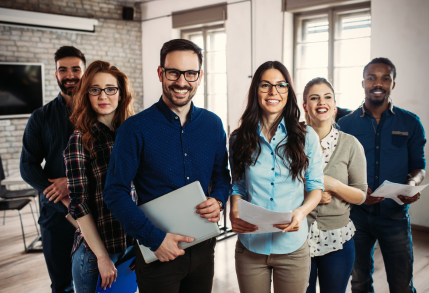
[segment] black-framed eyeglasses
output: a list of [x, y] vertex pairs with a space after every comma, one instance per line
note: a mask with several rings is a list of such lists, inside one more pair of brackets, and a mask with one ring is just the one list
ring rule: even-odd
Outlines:
[[262, 93], [267, 93], [271, 91], [273, 86], [275, 86], [279, 94], [283, 94], [287, 92], [288, 91], [289, 83], [284, 82], [274, 85], [268, 82], [264, 81], [263, 81], [261, 82], [260, 82], [258, 87], [259, 91], [264, 92]]
[[88, 93], [93, 96], [97, 96], [101, 94], [101, 91], [104, 91], [106, 95], [114, 95], [118, 92], [119, 88], [120, 87], [107, 87], [103, 89], [94, 87], [88, 90]]
[[169, 69], [161, 67], [162, 71], [164, 72], [167, 79], [171, 81], [177, 81], [183, 73], [183, 75], [186, 81], [191, 82], [197, 81], [199, 77], [200, 73], [200, 70], [197, 71], [193, 70], [181, 71], [174, 69]]

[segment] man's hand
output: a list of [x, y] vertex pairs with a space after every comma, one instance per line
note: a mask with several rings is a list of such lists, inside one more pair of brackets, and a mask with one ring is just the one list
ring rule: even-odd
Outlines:
[[327, 204], [331, 202], [332, 198], [332, 196], [330, 192], [325, 192], [327, 191], [323, 192], [322, 193], [322, 197], [319, 203], [320, 204]]
[[62, 178], [52, 179], [48, 179], [52, 184], [42, 192], [46, 195], [46, 197], [49, 201], [53, 201], [54, 199], [54, 204], [58, 202], [63, 198], [69, 195], [69, 191], [67, 187], [67, 178], [65, 177], [60, 177]]
[[[409, 204], [413, 203], [419, 199], [420, 197], [420, 192], [417, 193], [417, 194], [412, 197], [408, 197], [400, 195], [397, 197], [405, 204]], [[413, 180], [409, 181], [405, 184], [412, 186], [416, 186], [416, 182]]]
[[232, 227], [232, 231], [236, 233], [240, 233], [253, 232], [257, 230], [258, 228], [257, 226], [244, 221], [239, 218], [239, 212], [237, 211], [232, 211], [231, 209], [230, 215], [230, 219]]
[[283, 233], [288, 232], [294, 232], [299, 231], [301, 223], [306, 216], [300, 209], [300, 208], [297, 209], [292, 212], [291, 224], [280, 224], [272, 225], [275, 227], [281, 229]]
[[185, 251], [177, 247], [178, 243], [179, 242], [185, 242], [190, 243], [194, 241], [194, 239], [190, 237], [182, 236], [174, 234], [168, 233], [167, 233], [161, 245], [154, 253], [157, 258], [162, 262], [167, 262], [171, 260], [173, 260], [179, 256], [185, 254]]
[[117, 270], [108, 255], [103, 257], [97, 258], [97, 262], [99, 271], [101, 278], [101, 284], [100, 286], [104, 289], [102, 290], [106, 290], [107, 287], [111, 288], [111, 284], [116, 281], [117, 275]]
[[367, 191], [366, 200], [364, 202], [365, 204], [372, 205], [380, 202], [384, 200], [386, 198], [382, 197], [371, 197], [370, 195], [372, 194], [372, 190], [368, 187]]
[[196, 213], [200, 214], [201, 219], [202, 218], [206, 218], [211, 222], [218, 222], [220, 219], [220, 206], [219, 204], [215, 198], [210, 198], [210, 196], [207, 200], [200, 204], [196, 206]]

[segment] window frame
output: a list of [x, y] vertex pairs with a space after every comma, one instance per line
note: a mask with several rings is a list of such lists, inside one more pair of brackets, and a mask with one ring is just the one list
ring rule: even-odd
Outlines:
[[[297, 64], [298, 56], [297, 47], [302, 34], [302, 20], [307, 19], [314, 19], [327, 16], [328, 20], [328, 68], [327, 66], [328, 74], [328, 80], [335, 88], [334, 71], [335, 67], [334, 60], [335, 49], [334, 46], [336, 38], [336, 29], [339, 24], [339, 16], [346, 14], [353, 14], [361, 12], [369, 12], [371, 16], [371, 10], [370, 3], [363, 3], [359, 4], [335, 7], [310, 11], [298, 12], [293, 14], [293, 22], [294, 26], [293, 33], [293, 70], [294, 80], [296, 79], [298, 72]], [[296, 89], [297, 93], [301, 91]]]

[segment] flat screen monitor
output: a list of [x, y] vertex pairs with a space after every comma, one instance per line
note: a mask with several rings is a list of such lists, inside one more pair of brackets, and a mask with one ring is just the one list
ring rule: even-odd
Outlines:
[[44, 90], [44, 67], [42, 63], [10, 63], [0, 62], [0, 119], [7, 119], [14, 118], [29, 117], [33, 111], [43, 106]]

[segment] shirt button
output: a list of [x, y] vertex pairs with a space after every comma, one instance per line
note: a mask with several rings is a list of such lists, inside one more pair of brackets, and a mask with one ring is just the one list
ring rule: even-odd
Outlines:
[[182, 130], [182, 133], [184, 133], [184, 130]]
[[378, 160], [377, 162], [376, 160], [376, 164], [379, 164]]
[[271, 170], [274, 170], [274, 168], [271, 168]]
[[184, 156], [187, 156], [187, 153], [185, 153]]
[[189, 180], [189, 177], [187, 177], [187, 180]]
[[376, 146], [376, 149], [379, 149], [379, 146]]
[[271, 185], [274, 185], [273, 181], [272, 183], [271, 181]]
[[271, 156], [272, 155], [275, 153], [271, 152]]
[[377, 133], [377, 137], [378, 136], [381, 134]]
[[275, 138], [272, 139], [275, 140]]
[[177, 116], [175, 116], [176, 121], [179, 117]]
[[378, 176], [375, 176], [375, 179], [378, 179]]
[[270, 201], [273, 201], [273, 198], [270, 198]]

